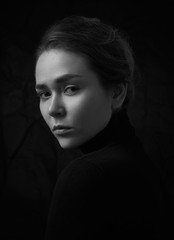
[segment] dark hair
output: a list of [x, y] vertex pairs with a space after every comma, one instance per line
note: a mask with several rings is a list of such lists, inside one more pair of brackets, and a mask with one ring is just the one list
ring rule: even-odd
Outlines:
[[46, 32], [43, 37], [36, 53], [36, 61], [42, 53], [49, 50], [54, 49], [62, 49], [73, 52], [85, 55], [94, 71], [99, 75], [102, 85], [106, 88], [117, 85], [121, 83], [127, 83], [128, 87], [127, 95], [123, 104], [125, 107], [132, 97], [134, 92], [133, 76], [134, 74], [134, 61], [132, 51], [128, 43], [120, 33], [117, 29], [108, 24], [104, 23], [98, 18], [89, 18], [82, 16], [72, 16], [65, 18], [50, 27]]

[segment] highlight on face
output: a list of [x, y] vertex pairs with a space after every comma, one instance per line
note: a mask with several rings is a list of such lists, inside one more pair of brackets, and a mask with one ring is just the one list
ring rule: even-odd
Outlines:
[[51, 50], [43, 53], [39, 58], [36, 65], [36, 91], [40, 98], [40, 108], [41, 114], [61, 146], [64, 148], [78, 147], [93, 137], [98, 133], [106, 126], [110, 119], [112, 114], [113, 99], [113, 95], [112, 91], [105, 90], [101, 84], [97, 74], [90, 69], [86, 59], [80, 55], [62, 50]]
[[108, 123], [114, 111], [116, 111], [126, 107], [130, 100], [133, 94], [133, 83], [134, 61], [131, 48], [125, 39], [123, 38], [118, 30], [110, 25], [104, 23], [100, 20], [96, 18], [89, 18], [81, 16], [71, 16], [60, 21], [48, 29], [42, 38], [36, 54], [36, 90], [40, 98], [40, 109], [43, 117], [62, 147], [67, 148], [77, 147], [89, 140], [102, 130]]

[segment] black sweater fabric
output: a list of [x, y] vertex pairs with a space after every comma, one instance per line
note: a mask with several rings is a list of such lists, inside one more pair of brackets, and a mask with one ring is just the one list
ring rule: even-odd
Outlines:
[[129, 120], [125, 112], [122, 112], [112, 117], [109, 123], [104, 130], [80, 148], [84, 155], [73, 161], [62, 171], [57, 180], [52, 198], [45, 237], [46, 240], [61, 239], [92, 240], [97, 239], [163, 239], [166, 230], [164, 225], [165, 211], [165, 205], [164, 194], [159, 175], [151, 162], [146, 155], [141, 144], [135, 135], [134, 128], [130, 125]]

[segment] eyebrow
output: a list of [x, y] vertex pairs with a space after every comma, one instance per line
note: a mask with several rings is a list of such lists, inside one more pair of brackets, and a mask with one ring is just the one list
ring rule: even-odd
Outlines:
[[[57, 84], [62, 84], [69, 81], [74, 78], [81, 77], [80, 75], [76, 74], [66, 74], [62, 76], [57, 78], [54, 80], [56, 83]], [[35, 88], [39, 90], [40, 89], [44, 89], [46, 86], [46, 84], [42, 83], [44, 84], [36, 84]]]

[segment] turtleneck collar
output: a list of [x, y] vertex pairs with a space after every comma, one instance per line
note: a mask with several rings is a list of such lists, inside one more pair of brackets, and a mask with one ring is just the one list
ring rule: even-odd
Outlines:
[[80, 149], [82, 152], [82, 153], [86, 154], [91, 152], [96, 151], [108, 145], [109, 144], [114, 143], [118, 144], [125, 143], [131, 140], [129, 139], [135, 135], [135, 133], [134, 129], [131, 125], [128, 118], [126, 111], [123, 111], [123, 110], [113, 115], [110, 120], [106, 127], [103, 130], [90, 140], [81, 146]]

